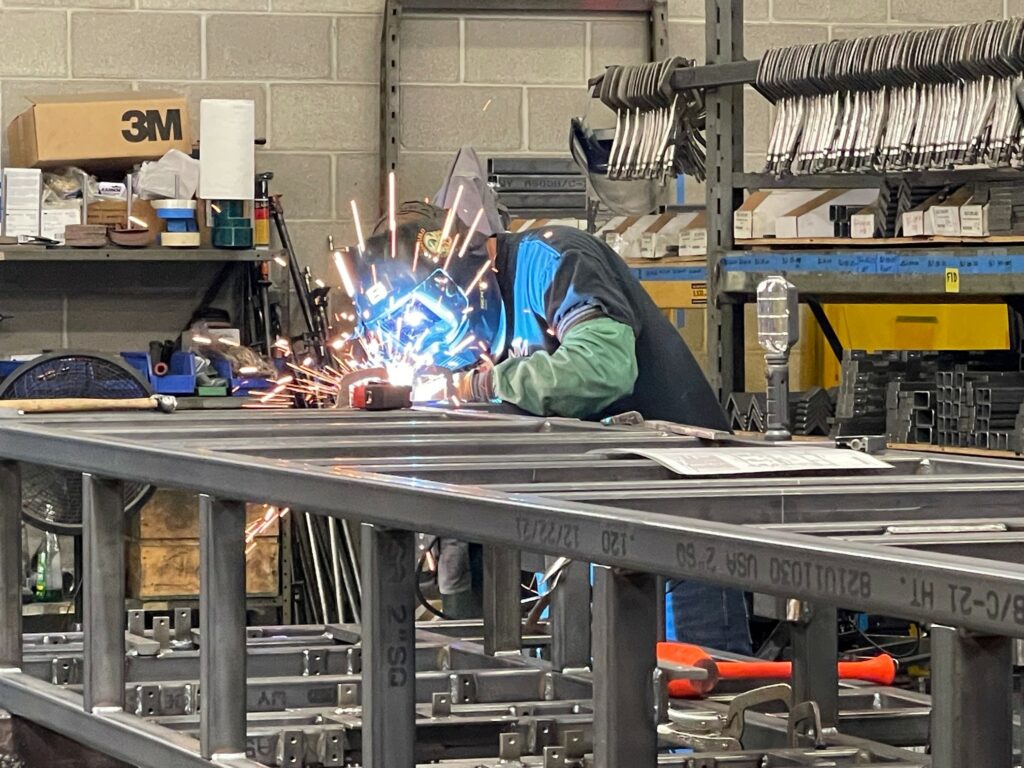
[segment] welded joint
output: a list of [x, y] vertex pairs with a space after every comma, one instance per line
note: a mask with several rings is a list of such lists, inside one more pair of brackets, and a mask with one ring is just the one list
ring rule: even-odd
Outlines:
[[81, 672], [78, 659], [74, 657], [66, 657], [61, 656], [51, 659], [51, 669], [50, 682], [55, 685], [67, 685], [81, 682]]
[[286, 730], [281, 732], [278, 744], [277, 764], [281, 766], [296, 766], [300, 768], [305, 765], [305, 745], [303, 732], [296, 730]]
[[320, 763], [326, 768], [333, 768], [345, 765], [345, 755], [348, 748], [347, 736], [343, 728], [327, 728], [317, 734], [317, 751]]
[[302, 676], [319, 676], [327, 673], [328, 669], [328, 649], [320, 649], [316, 650], [304, 649], [302, 655]]
[[477, 700], [476, 677], [472, 674], [452, 673], [449, 677], [449, 681], [451, 700], [453, 704], [475, 703]]

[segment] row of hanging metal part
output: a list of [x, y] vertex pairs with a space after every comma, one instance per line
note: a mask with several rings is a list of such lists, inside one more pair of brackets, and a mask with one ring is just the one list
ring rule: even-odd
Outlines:
[[766, 171], [774, 174], [942, 169], [975, 164], [1022, 167], [1022, 95], [1024, 79], [1024, 19], [1016, 18], [943, 28], [903, 32], [876, 37], [834, 41], [769, 50], [761, 60], [755, 87], [777, 107], [768, 147]]
[[608, 178], [621, 180], [658, 179], [662, 181], [681, 173], [705, 180], [705, 144], [703, 133], [706, 115], [703, 94], [693, 89], [677, 92], [671, 87], [671, 74], [680, 67], [692, 66], [694, 61], [675, 56], [664, 61], [638, 65], [611, 65], [595, 82], [595, 96], [616, 113], [616, 125], [608, 166]]

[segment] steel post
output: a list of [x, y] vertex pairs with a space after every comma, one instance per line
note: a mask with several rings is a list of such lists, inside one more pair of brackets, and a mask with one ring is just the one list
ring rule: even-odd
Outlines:
[[200, 685], [200, 733], [201, 751], [204, 757], [244, 756], [246, 749], [246, 608], [244, 538], [245, 520], [245, 504], [237, 501], [225, 501], [201, 494], [200, 499]]
[[1012, 686], [1013, 642], [1010, 638], [972, 635], [952, 627], [933, 624], [931, 632], [932, 654], [932, 694], [931, 751], [933, 768], [969, 768], [973, 766], [1012, 766]]
[[362, 765], [366, 768], [413, 768], [415, 761], [416, 700], [415, 691], [415, 536], [412, 532], [364, 525], [362, 529], [362, 558], [363, 582], [366, 586], [364, 597], [362, 635], [363, 675], [363, 718]]
[[627, 572], [603, 567], [597, 569], [594, 593], [594, 758], [596, 768], [631, 768], [635, 766], [655, 766], [657, 759], [657, 740], [655, 720], [654, 673], [656, 666], [657, 600], [655, 575]]
[[22, 661], [22, 591], [21, 478], [20, 467], [17, 462], [0, 461], [0, 668], [19, 668]]
[[86, 711], [122, 709], [124, 705], [125, 663], [125, 642], [124, 495], [122, 482], [83, 473], [82, 480], [84, 621], [84, 642], [85, 672], [83, 702]]
[[793, 661], [792, 683], [795, 702], [816, 701], [820, 712], [823, 727], [835, 727], [838, 720], [838, 676], [837, 665], [838, 657], [837, 612], [835, 607], [817, 604], [809, 605], [800, 601], [790, 601], [790, 605], [796, 605], [800, 613], [790, 627]]
[[486, 544], [483, 549], [483, 597], [484, 643], [485, 652], [489, 654], [521, 650], [522, 625], [521, 592], [521, 552], [517, 549]]
[[590, 563], [575, 561], [568, 564], [560, 574], [552, 595], [551, 622], [552, 664], [555, 670], [589, 667], [591, 663], [591, 612]]

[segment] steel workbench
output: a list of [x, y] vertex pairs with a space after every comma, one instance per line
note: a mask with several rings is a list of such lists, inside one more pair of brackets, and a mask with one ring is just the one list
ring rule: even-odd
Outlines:
[[[424, 410], [375, 413], [344, 411], [267, 411], [33, 416], [0, 421], [0, 708], [139, 766], [361, 765], [395, 768], [448, 759], [456, 766], [730, 766], [996, 766], [1011, 765], [1014, 638], [1024, 636], [1024, 463], [895, 451], [880, 453], [891, 469], [740, 477], [679, 477], [648, 458], [594, 453], [614, 448], [707, 448], [701, 441], [664, 427], [617, 427], [481, 413]], [[701, 702], [667, 701], [654, 654], [662, 595], [658, 576], [698, 579], [792, 600], [793, 702], [805, 702], [788, 717], [777, 701], [754, 704], [745, 713], [739, 742], [719, 733], [736, 690]], [[362, 522], [363, 624], [245, 630], [243, 507], [249, 500]], [[124, 624], [122, 480], [200, 492], [202, 594], [199, 627], [177, 621], [171, 640]], [[19, 523], [22, 461], [84, 472], [85, 614], [83, 632], [44, 637], [21, 634]], [[838, 606], [931, 623], [934, 696], [836, 681], [836, 613]], [[485, 543], [485, 618], [482, 628], [414, 623], [415, 531]], [[574, 562], [553, 596], [549, 641], [521, 635], [518, 583], [520, 551], [569, 556]], [[592, 622], [586, 562], [596, 563]]]

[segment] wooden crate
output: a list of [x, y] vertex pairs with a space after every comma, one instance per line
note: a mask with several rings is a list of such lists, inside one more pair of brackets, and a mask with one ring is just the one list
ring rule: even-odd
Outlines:
[[[175, 598], [195, 599], [199, 593], [199, 543], [198, 496], [186, 492], [158, 490], [147, 504], [132, 519], [126, 554], [128, 578], [127, 593], [130, 598], [145, 600]], [[246, 589], [250, 596], [273, 596], [279, 593], [279, 524], [275, 521], [259, 537], [246, 558]], [[267, 509], [266, 505], [248, 504], [247, 509], [247, 525], [263, 519]]]
[[[171, 598], [195, 599], [199, 594], [199, 540], [167, 540], [129, 541], [127, 564], [128, 578], [127, 592], [129, 597], [144, 600]], [[275, 539], [261, 538], [246, 559], [246, 591], [251, 596], [275, 596], [279, 590], [279, 544]]]

